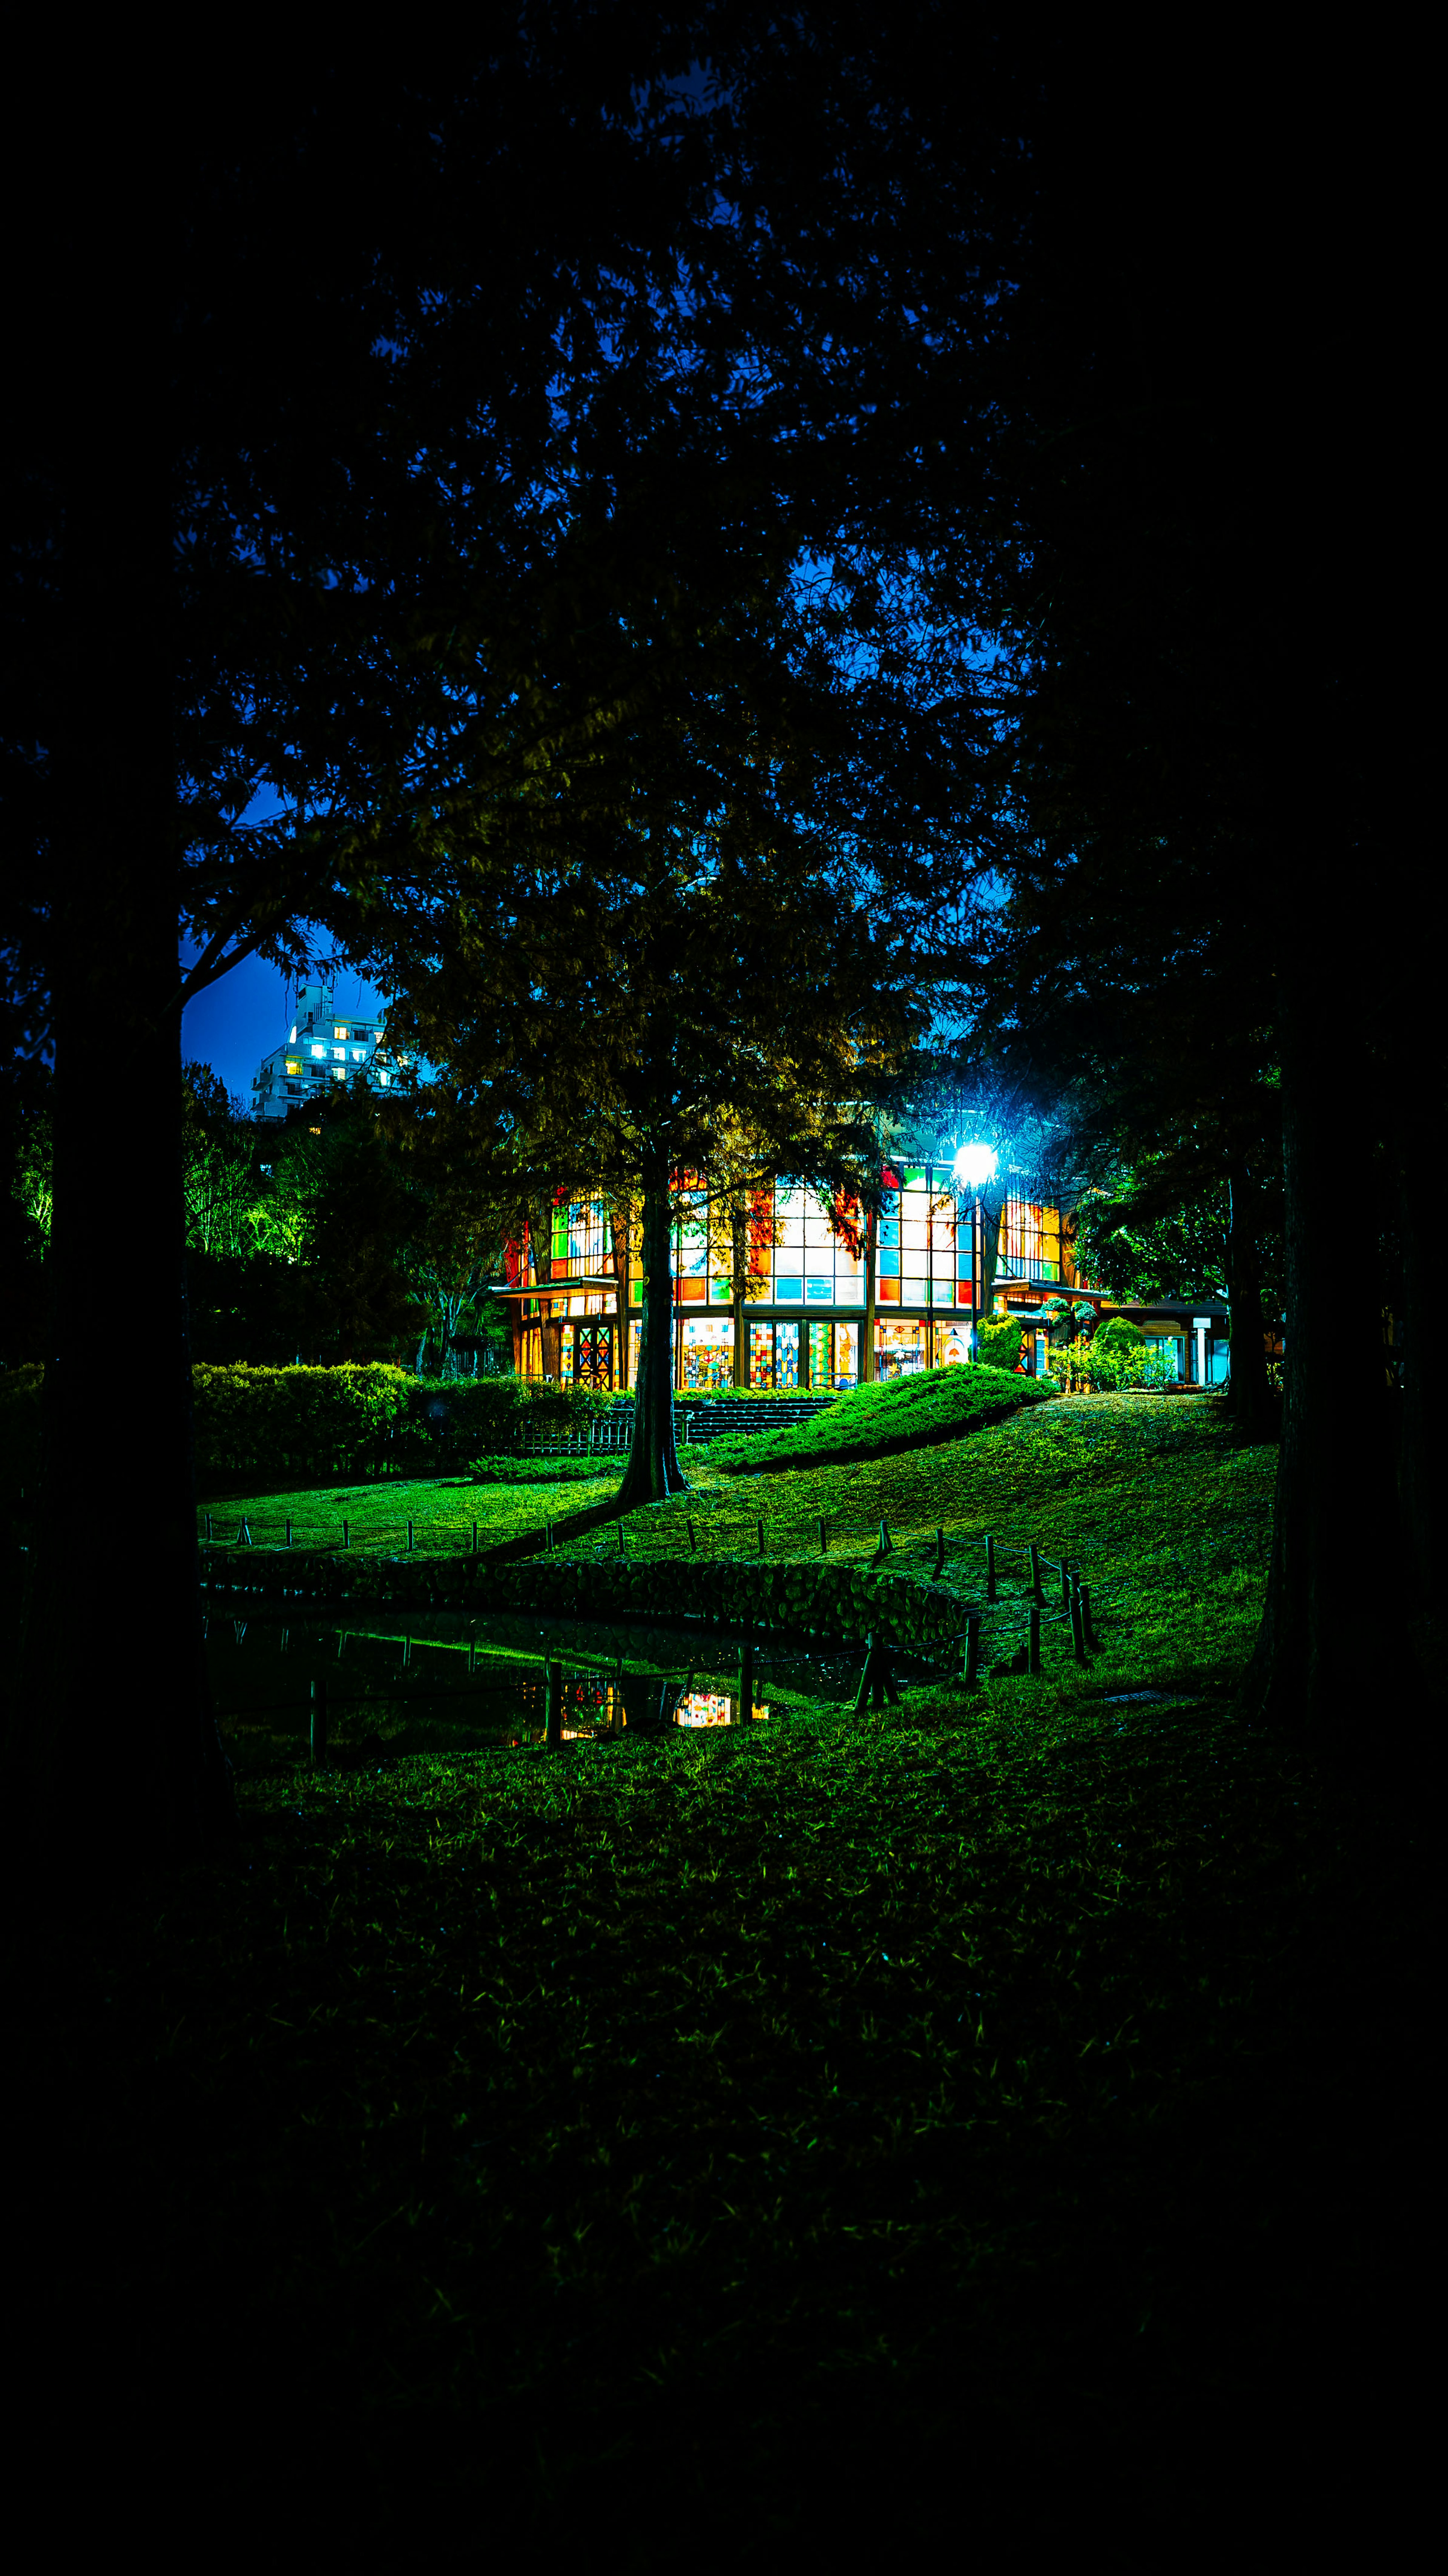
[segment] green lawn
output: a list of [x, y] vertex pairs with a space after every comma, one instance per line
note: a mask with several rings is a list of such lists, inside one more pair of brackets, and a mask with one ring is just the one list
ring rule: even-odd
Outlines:
[[481, 1550], [543, 1528], [546, 1522], [608, 1500], [617, 1490], [620, 1462], [610, 1460], [591, 1478], [510, 1483], [476, 1482], [468, 1475], [325, 1486], [213, 1500], [200, 1508], [203, 1533], [209, 1512], [216, 1542], [233, 1545], [244, 1523], [254, 1546], [281, 1547], [290, 1518], [295, 1547], [337, 1548], [343, 1545], [343, 1523], [347, 1523], [346, 1545], [364, 1552], [393, 1556], [407, 1551], [409, 1519], [418, 1552], [456, 1554], [471, 1546], [475, 1521]]
[[[1424, 1991], [1426, 1857], [1419, 1826], [1239, 1723], [1229, 1702], [1261, 1587], [1273, 1456], [1234, 1448], [1210, 1404], [1064, 1401], [948, 1448], [800, 1478], [789, 1512], [829, 1511], [839, 1544], [862, 1545], [885, 1508], [912, 1545], [942, 1520], [963, 1550], [986, 1525], [1074, 1547], [1119, 1588], [1098, 1666], [963, 1693], [935, 1684], [869, 1721], [802, 1699], [747, 1735], [585, 1743], [246, 1780], [238, 1863], [131, 1893], [96, 1935], [48, 1927], [15, 1985], [39, 2006], [28, 2084], [56, 2250], [48, 2314], [85, 2313], [88, 2354], [113, 2414], [141, 2389], [175, 2428], [191, 2402], [226, 2430], [228, 2498], [400, 2537], [461, 2527], [601, 2565], [856, 2563], [865, 2535], [897, 2552], [988, 2536], [1025, 2563], [1089, 2530], [1093, 2564], [1176, 2565], [1259, 2473], [1325, 2501], [1361, 2454], [1361, 2408], [1399, 2383], [1393, 2298], [1427, 2150], [1410, 2114]], [[696, 1497], [628, 1525], [663, 1550], [689, 1509], [723, 1540], [741, 1495], [705, 1471]], [[1155, 1674], [1196, 1702], [1105, 1704]], [[432, 1487], [444, 1544], [473, 1491]]]

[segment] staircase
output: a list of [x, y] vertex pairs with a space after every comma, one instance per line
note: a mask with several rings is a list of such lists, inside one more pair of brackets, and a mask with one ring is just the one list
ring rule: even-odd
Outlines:
[[[676, 1436], [679, 1446], [703, 1446], [722, 1436], [759, 1433], [799, 1425], [837, 1400], [834, 1396], [803, 1394], [764, 1402], [724, 1395], [704, 1405], [678, 1406], [675, 1414]], [[523, 1435], [518, 1454], [533, 1456], [578, 1456], [627, 1454], [632, 1442], [633, 1404], [613, 1404], [605, 1415], [585, 1431], [564, 1435]]]
[[704, 1406], [680, 1407], [675, 1420], [683, 1425], [683, 1438], [688, 1445], [704, 1445], [721, 1436], [749, 1435], [791, 1427], [807, 1421], [837, 1400], [834, 1396], [802, 1393], [797, 1396], [776, 1398], [766, 1402], [723, 1396]]

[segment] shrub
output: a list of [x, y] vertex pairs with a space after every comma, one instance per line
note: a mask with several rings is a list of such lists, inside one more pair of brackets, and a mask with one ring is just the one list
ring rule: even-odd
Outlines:
[[1024, 1338], [1023, 1328], [1017, 1321], [1003, 1317], [986, 1320], [976, 1327], [977, 1363], [1000, 1370], [1013, 1371], [1021, 1355]]
[[978, 1364], [954, 1364], [905, 1379], [854, 1389], [806, 1423], [725, 1438], [710, 1444], [710, 1463], [728, 1474], [826, 1464], [837, 1458], [884, 1453], [955, 1437], [1000, 1419], [1018, 1407], [1053, 1398], [1058, 1392], [1053, 1383]]
[[533, 1486], [579, 1483], [622, 1474], [627, 1462], [625, 1454], [610, 1456], [568, 1457], [523, 1457], [507, 1455], [481, 1456], [468, 1461], [468, 1471], [475, 1482]]
[[204, 1481], [219, 1475], [255, 1476], [266, 1480], [355, 1474], [379, 1463], [389, 1434], [404, 1419], [410, 1383], [402, 1369], [381, 1362], [323, 1368], [197, 1365], [192, 1372], [198, 1474]]
[[515, 1376], [468, 1379], [410, 1379], [406, 1391], [406, 1428], [409, 1439], [437, 1453], [470, 1452], [504, 1453], [511, 1448], [530, 1409], [527, 1383]]
[[1134, 1345], [1111, 1337], [1111, 1327], [1106, 1327], [1089, 1343], [1072, 1351], [1071, 1362], [1073, 1376], [1096, 1392], [1114, 1392], [1136, 1387], [1160, 1387], [1174, 1376], [1174, 1357], [1159, 1340], [1138, 1334]]
[[1140, 1328], [1124, 1316], [1114, 1316], [1097, 1329], [1092, 1341], [1092, 1350], [1098, 1353], [1109, 1351], [1124, 1358], [1130, 1353], [1144, 1349], [1146, 1337]]
[[559, 1436], [585, 1431], [608, 1410], [611, 1399], [608, 1392], [570, 1383], [535, 1382], [528, 1388], [528, 1427], [547, 1435]]

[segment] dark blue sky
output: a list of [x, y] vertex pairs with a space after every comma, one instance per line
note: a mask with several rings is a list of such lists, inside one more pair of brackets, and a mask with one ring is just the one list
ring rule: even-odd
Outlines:
[[[209, 1064], [249, 1110], [252, 1077], [263, 1056], [285, 1039], [292, 1024], [295, 988], [277, 969], [252, 956], [197, 996], [184, 1010], [182, 1028], [182, 1058]], [[380, 997], [354, 973], [344, 972], [331, 979], [337, 1006], [369, 1016], [380, 1007]]]

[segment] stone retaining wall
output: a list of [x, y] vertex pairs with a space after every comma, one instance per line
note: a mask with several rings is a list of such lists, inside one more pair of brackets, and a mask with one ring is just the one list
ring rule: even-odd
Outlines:
[[902, 1649], [947, 1639], [964, 1628], [967, 1603], [915, 1577], [838, 1560], [779, 1562], [746, 1558], [576, 1562], [564, 1556], [535, 1556], [502, 1565], [483, 1558], [393, 1560], [340, 1552], [319, 1556], [256, 1549], [205, 1560], [203, 1579], [210, 1600], [269, 1598], [328, 1609], [352, 1604], [422, 1610], [535, 1611], [544, 1615], [664, 1621], [690, 1617], [729, 1627], [746, 1624], [860, 1640], [870, 1633]]

